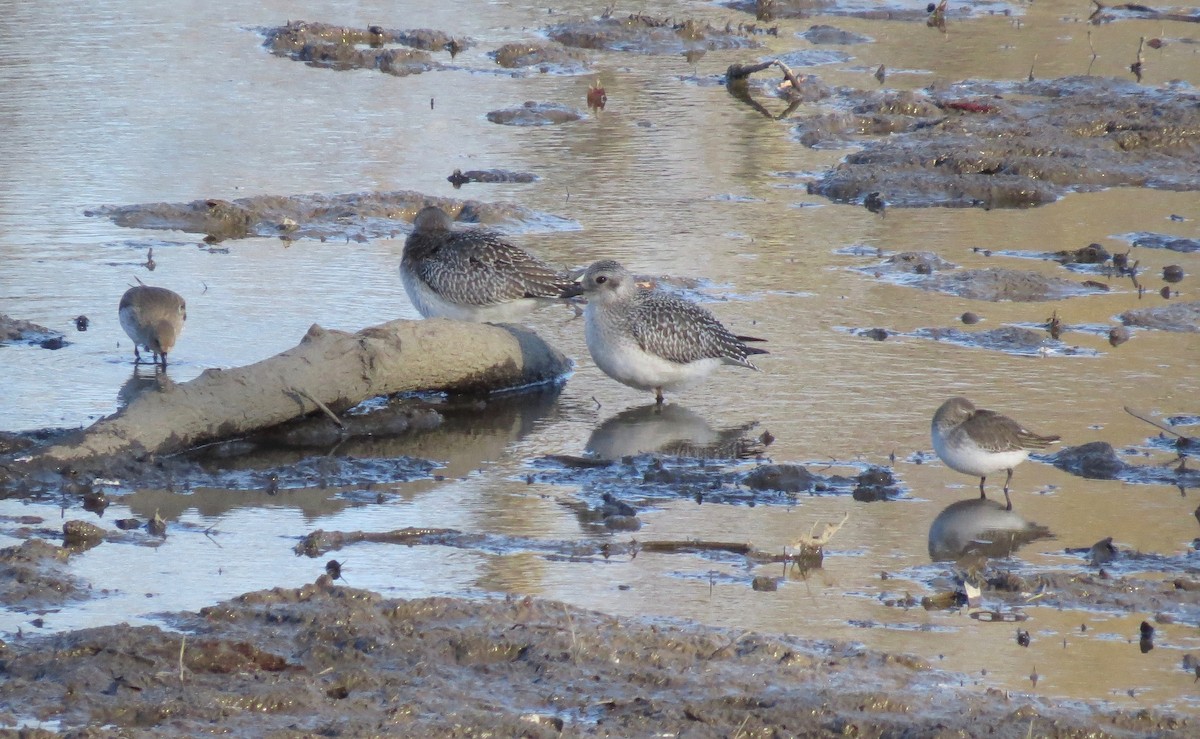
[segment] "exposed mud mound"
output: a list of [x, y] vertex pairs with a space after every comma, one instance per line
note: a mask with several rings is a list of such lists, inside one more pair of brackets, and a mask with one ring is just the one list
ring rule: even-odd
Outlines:
[[1121, 314], [1119, 318], [1125, 325], [1129, 326], [1175, 332], [1196, 333], [1200, 332], [1200, 300], [1190, 302], [1177, 302], [1150, 308], [1131, 309]]
[[979, 331], [968, 331], [952, 327], [940, 327], [922, 328], [898, 335], [932, 340], [964, 347], [985, 349], [1023, 356], [1053, 355], [1058, 356], [1096, 356], [1098, 352], [1092, 349], [1071, 345], [1052, 337], [1046, 332], [1015, 326], [1003, 326], [998, 328]]
[[465, 172], [457, 168], [447, 179], [458, 190], [463, 184], [474, 183], [533, 183], [540, 179], [537, 175], [527, 172], [514, 172], [500, 169], [480, 170], [469, 170]]
[[[729, 8], [752, 14], [760, 21], [769, 22], [776, 19], [805, 18], [817, 15], [853, 17], [877, 20], [910, 21], [925, 21], [929, 16], [928, 3], [924, 0], [890, 0], [883, 2], [872, 0], [729, 0], [722, 4]], [[944, 12], [947, 19], [966, 19], [988, 14], [1019, 14], [1023, 11], [1019, 5], [989, 0], [966, 0], [950, 4]]]
[[1191, 253], [1200, 251], [1200, 240], [1147, 232], [1133, 232], [1118, 237], [1130, 242], [1133, 246], [1157, 249], [1163, 249], [1183, 253]]
[[614, 618], [539, 599], [472, 601], [450, 599], [386, 600], [374, 593], [335, 586], [323, 575], [314, 586], [251, 593], [194, 614], [178, 614], [171, 623], [183, 633], [122, 625], [19, 640], [5, 646], [0, 700], [13, 711], [7, 719], [52, 721], [63, 730], [105, 725], [109, 730], [197, 735], [209, 733], [299, 735], [509, 736], [552, 737], [567, 735], [642, 736], [701, 732], [705, 735], [935, 735], [1014, 739], [1025, 736], [1029, 726], [1054, 727], [1055, 736], [1091, 736], [1099, 729], [1116, 738], [1187, 730], [1187, 721], [1146, 710], [1124, 713], [951, 688], [960, 678], [933, 670], [920, 659], [865, 650], [857, 646], [682, 625], [651, 624]]
[[488, 112], [486, 117], [490, 122], [503, 125], [524, 126], [532, 126], [553, 125], [577, 121], [584, 117], [583, 113], [563, 104], [531, 101], [527, 101], [521, 106]]
[[0, 313], [0, 345], [7, 343], [25, 343], [49, 349], [59, 349], [69, 344], [64, 339], [62, 334], [26, 320], [13, 318], [5, 314]]
[[762, 29], [752, 26], [739, 25], [736, 29], [729, 25], [722, 29], [690, 19], [675, 23], [671, 18], [656, 18], [642, 14], [632, 14], [625, 17], [604, 16], [596, 19], [575, 20], [553, 25], [544, 30], [552, 40], [569, 47], [650, 54], [678, 54], [690, 51], [745, 48], [756, 48], [760, 44], [752, 37], [758, 33], [777, 34], [777, 29]]
[[398, 76], [421, 73], [442, 67], [425, 52], [446, 50], [453, 55], [470, 45], [469, 40], [453, 38], [443, 32], [426, 29], [401, 31], [372, 26], [366, 29], [340, 27], [328, 24], [292, 20], [285, 26], [265, 30], [265, 46], [274, 54], [316, 66], [338, 70], [371, 69]]
[[796, 34], [810, 43], [818, 45], [853, 45], [873, 42], [871, 37], [837, 28], [833, 26], [819, 24], [811, 26], [806, 32]]
[[33, 538], [19, 545], [0, 549], [0, 602], [6, 608], [23, 611], [58, 605], [73, 599], [82, 599], [93, 596], [85, 586], [67, 572], [65, 567], [70, 551], [39, 538]]
[[1027, 207], [1049, 203], [1070, 190], [1093, 190], [1120, 185], [1186, 191], [1200, 189], [1200, 93], [1173, 88], [1148, 88], [1133, 83], [1098, 77], [1069, 77], [1056, 80], [1012, 83], [970, 81], [913, 92], [839, 90], [840, 103], [852, 111], [806, 118], [797, 127], [797, 136], [809, 146], [855, 141], [880, 136], [810, 186], [810, 191], [840, 202], [858, 202], [874, 192], [892, 206]]
[[1190, 468], [1178, 462], [1163, 465], [1131, 464], [1122, 460], [1108, 442], [1097, 441], [1060, 450], [1048, 458], [1053, 465], [1072, 474], [1091, 479], [1120, 480], [1127, 483], [1161, 485], [1173, 485], [1183, 489], [1200, 487], [1200, 469]]
[[86, 211], [85, 215], [106, 217], [123, 227], [182, 231], [205, 234], [208, 241], [257, 237], [277, 237], [294, 240], [302, 238], [364, 241], [373, 238], [393, 238], [410, 230], [415, 213], [427, 205], [438, 205], [459, 221], [489, 225], [505, 222], [547, 221], [551, 219], [515, 205], [433, 197], [414, 191], [395, 191], [327, 195], [259, 196], [231, 201], [208, 199], [182, 203], [155, 203], [120, 206], [106, 206]]
[[927, 279], [908, 283], [922, 288], [951, 294], [970, 299], [989, 301], [1035, 302], [1059, 300], [1066, 298], [1103, 292], [1098, 288], [1063, 278], [1045, 276], [1035, 272], [997, 268], [956, 271], [935, 275]]
[[543, 44], [521, 43], [509, 43], [489, 53], [499, 66], [509, 69], [518, 69], [533, 68], [542, 73], [567, 74], [576, 74], [584, 72], [589, 68], [590, 60], [586, 53], [575, 49], [571, 49], [557, 43]]

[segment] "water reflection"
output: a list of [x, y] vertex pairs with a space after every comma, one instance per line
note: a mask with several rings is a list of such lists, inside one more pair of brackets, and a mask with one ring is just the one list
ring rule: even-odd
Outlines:
[[713, 428], [703, 417], [688, 409], [674, 404], [661, 406], [649, 404], [621, 412], [605, 420], [592, 433], [585, 447], [586, 452], [600, 459], [613, 460], [644, 453], [655, 453], [694, 458], [721, 459], [734, 459], [752, 456], [760, 452], [765, 444], [763, 440], [746, 438], [747, 432], [756, 426], [757, 421], [719, 430]]
[[164, 380], [168, 381], [166, 376], [154, 369], [149, 369], [143, 366], [135, 366], [132, 374], [129, 379], [125, 381], [118, 392], [116, 400], [118, 410], [122, 410], [147, 391], [160, 388]]
[[[556, 409], [560, 386], [494, 397], [484, 401], [453, 402], [440, 409], [445, 420], [436, 428], [385, 436], [358, 437], [341, 441], [326, 450], [327, 466], [316, 465], [319, 473], [307, 486], [297, 487], [286, 484], [280, 471], [278, 484], [271, 485], [271, 470], [307, 469], [302, 462], [313, 459], [313, 448], [251, 447], [245, 442], [211, 448], [199, 463], [204, 472], [194, 476], [181, 474], [175, 485], [195, 490], [187, 496], [172, 490], [142, 489], [124, 499], [134, 514], [149, 517], [157, 511], [167, 520], [175, 519], [191, 507], [206, 516], [219, 516], [233, 509], [269, 505], [299, 507], [309, 519], [332, 514], [352, 505], [375, 502], [382, 494], [412, 498], [440, 484], [418, 468], [415, 472], [421, 478], [406, 482], [387, 482], [387, 475], [404, 467], [385, 464], [406, 458], [439, 462], [438, 477], [458, 477], [471, 473], [487, 463], [501, 459], [508, 446], [525, 436]], [[395, 412], [386, 408], [377, 413]]]
[[987, 499], [973, 498], [953, 503], [945, 508], [934, 520], [929, 528], [928, 547], [930, 558], [935, 561], [956, 560], [968, 553], [975, 553], [990, 557], [1008, 557], [1026, 543], [1053, 536], [1048, 528], [1028, 521], [1006, 507], [1003, 503]]

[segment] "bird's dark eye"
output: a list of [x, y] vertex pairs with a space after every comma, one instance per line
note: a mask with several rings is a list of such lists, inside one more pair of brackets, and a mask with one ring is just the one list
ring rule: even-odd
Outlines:
[[598, 284], [603, 284], [608, 281], [608, 277], [603, 275], [602, 275], [595, 278], [595, 282]]

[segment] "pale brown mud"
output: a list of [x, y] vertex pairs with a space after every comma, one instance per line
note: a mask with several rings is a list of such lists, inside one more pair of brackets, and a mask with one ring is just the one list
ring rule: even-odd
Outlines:
[[703, 51], [721, 49], [755, 48], [760, 45], [754, 37], [765, 34], [778, 35], [778, 28], [761, 28], [753, 24], [728, 25], [720, 27], [692, 19], [677, 19], [656, 17], [640, 13], [621, 16], [612, 14], [611, 9], [599, 18], [574, 19], [549, 26], [544, 30], [549, 38], [567, 47], [652, 54], [680, 54], [690, 51]]
[[56, 349], [61, 348], [67, 344], [61, 333], [23, 319], [19, 319], [0, 313], [0, 346], [9, 343], [25, 343], [49, 349]]
[[[77, 736], [120, 735], [345, 736], [737, 736], [892, 736], [1024, 737], [1147, 736], [1190, 731], [1189, 721], [1151, 711], [1121, 712], [1051, 703], [1036, 698], [950, 687], [960, 680], [910, 655], [873, 652], [852, 644], [617, 618], [533, 598], [480, 601], [440, 598], [389, 601], [372, 592], [337, 586], [324, 574], [312, 586], [250, 593], [197, 612], [167, 616], [172, 632], [155, 626], [111, 626], [48, 636], [17, 638], [0, 648], [0, 700], [6, 724], [43, 722]], [[51, 736], [50, 731], [30, 730], [23, 736]]]
[[287, 25], [264, 30], [265, 46], [274, 54], [316, 66], [338, 70], [371, 69], [398, 76], [420, 73], [443, 68], [428, 52], [446, 51], [452, 56], [471, 45], [470, 40], [454, 38], [440, 31], [425, 29], [397, 30], [374, 26], [366, 28], [351, 28], [316, 22], [291, 21]]

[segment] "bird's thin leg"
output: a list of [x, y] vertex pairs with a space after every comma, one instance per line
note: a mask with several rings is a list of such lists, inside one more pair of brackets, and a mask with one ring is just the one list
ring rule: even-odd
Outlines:
[[1013, 471], [1010, 467], [1007, 471], [1006, 481], [1004, 486], [1004, 490], [1007, 496], [1008, 493], [1013, 474]]
[[159, 355], [161, 358], [161, 367], [163, 372], [165, 372], [167, 368], [167, 357], [166, 353]]
[[981, 476], [979, 488], [980, 490], [980, 495], [981, 499], [986, 499], [986, 495], [984, 487], [986, 478], [986, 476]]
[[661, 387], [657, 387], [659, 388], [655, 388], [656, 394], [656, 404], [661, 406], [664, 402], [664, 398]]
[[135, 351], [135, 367], [141, 363], [140, 354], [136, 343], [134, 347]]
[[1004, 491], [1006, 502], [1006, 511], [1012, 511], [1012, 506], [1011, 500], [1007, 486]]

